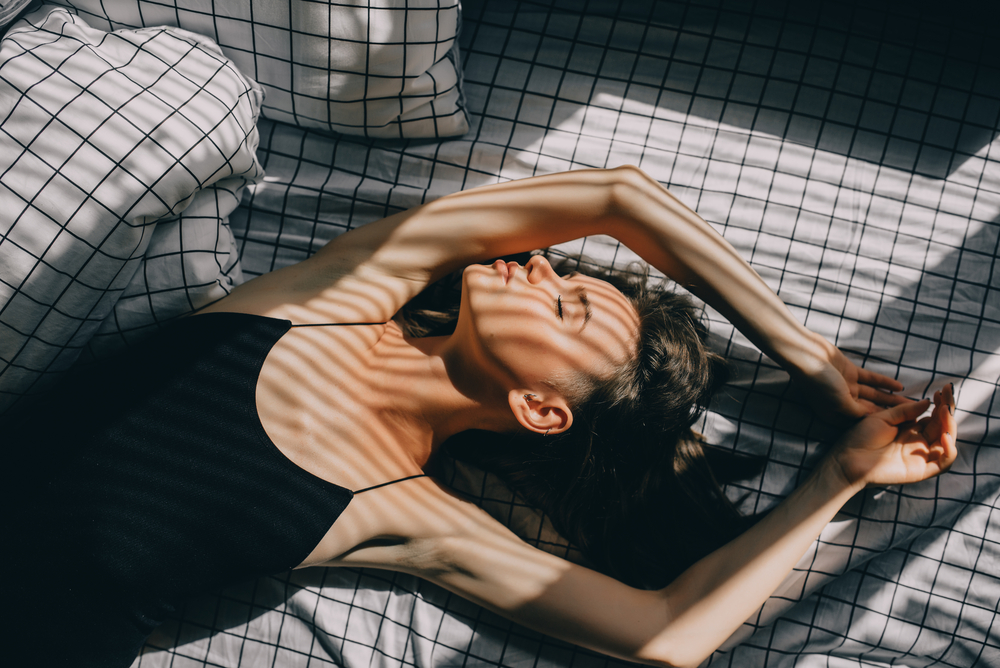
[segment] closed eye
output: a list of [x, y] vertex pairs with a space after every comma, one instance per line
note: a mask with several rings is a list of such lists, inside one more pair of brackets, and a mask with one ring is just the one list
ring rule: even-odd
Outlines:
[[593, 316], [593, 310], [589, 299], [586, 290], [581, 288], [578, 295], [581, 303], [583, 305], [585, 313], [584, 318], [584, 328]]

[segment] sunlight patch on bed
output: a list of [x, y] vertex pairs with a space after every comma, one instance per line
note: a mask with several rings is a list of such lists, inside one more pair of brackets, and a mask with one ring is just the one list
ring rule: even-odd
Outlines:
[[[927, 272], [946, 274], [964, 242], [1000, 216], [1000, 176], [985, 168], [988, 154], [1000, 152], [1000, 139], [996, 139], [942, 180], [782, 140], [775, 136], [705, 119], [599, 91], [588, 106], [576, 105], [556, 129], [526, 145], [506, 165], [504, 177], [519, 178], [551, 170], [638, 164], [716, 227], [787, 302], [834, 314], [838, 329], [820, 332], [834, 339], [851, 340], [866, 323], [874, 323], [887, 303], [899, 301], [907, 309], [923, 299], [947, 300], [949, 295], [922, 277]], [[621, 267], [639, 257], [607, 237], [600, 240], [582, 240], [566, 245], [566, 253], [583, 252]], [[653, 121], [633, 122], [644, 115]], [[591, 161], [598, 156], [605, 160], [600, 165]]]

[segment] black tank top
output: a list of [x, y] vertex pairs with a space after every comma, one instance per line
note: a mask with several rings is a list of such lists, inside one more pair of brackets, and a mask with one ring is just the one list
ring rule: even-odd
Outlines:
[[12, 550], [19, 562], [15, 610], [22, 610], [18, 646], [36, 648], [46, 665], [129, 666], [150, 631], [190, 596], [298, 566], [315, 547], [352, 499], [354, 492], [321, 479], [290, 462], [266, 436], [255, 407], [256, 382], [267, 353], [292, 325], [287, 321], [233, 313], [213, 313], [182, 319], [127, 353], [103, 364], [99, 372], [80, 375], [28, 411], [11, 431], [14, 437], [3, 449], [20, 455], [6, 483], [14, 519]]

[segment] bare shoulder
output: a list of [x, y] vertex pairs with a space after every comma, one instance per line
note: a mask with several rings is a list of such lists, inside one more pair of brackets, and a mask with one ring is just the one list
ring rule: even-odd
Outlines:
[[286, 319], [296, 323], [346, 322], [383, 322], [390, 319], [415, 291], [412, 280], [385, 271], [373, 262], [367, 238], [371, 234], [361, 234], [362, 228], [337, 237], [309, 259], [256, 277], [237, 287], [228, 296], [199, 311], [204, 313], [213, 311], [246, 313]]

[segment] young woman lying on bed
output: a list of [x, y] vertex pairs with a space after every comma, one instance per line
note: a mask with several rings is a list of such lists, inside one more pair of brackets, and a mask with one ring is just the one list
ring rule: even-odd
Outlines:
[[[11, 483], [19, 512], [15, 533], [30, 576], [20, 595], [26, 622], [17, 642], [41, 634], [46, 649], [69, 665], [129, 665], [149, 631], [188, 595], [294, 566], [370, 566], [414, 573], [534, 629], [617, 657], [659, 665], [697, 666], [770, 595], [841, 506], [864, 486], [917, 482], [946, 470], [956, 457], [951, 388], [935, 393], [933, 414], [918, 420], [929, 405], [892, 394], [901, 384], [851, 364], [837, 348], [804, 328], [733, 249], [700, 218], [637, 168], [619, 168], [544, 176], [461, 192], [344, 234], [307, 261], [254, 279], [195, 316], [180, 320], [145, 345], [62, 388], [61, 409], [49, 401], [26, 415], [18, 436], [25, 457]], [[656, 291], [630, 298], [602, 280], [578, 274], [560, 277], [540, 255], [525, 263], [470, 264], [601, 232], [612, 235], [724, 314], [763, 351], [787, 369], [816, 409], [831, 419], [858, 419], [793, 495], [729, 543], [734, 513], [715, 484], [690, 425], [710, 394], [715, 357], [703, 347], [690, 307]], [[422, 472], [446, 439], [471, 429], [507, 435], [482, 441], [494, 460], [524, 459], [509, 482], [544, 504], [596, 563], [634, 583], [666, 585], [654, 590], [636, 588], [528, 546], [480, 509]], [[391, 318], [429, 284], [464, 266], [460, 308], [452, 335], [411, 339]], [[612, 544], [675, 525], [659, 555]], [[647, 527], [621, 513], [653, 518]], [[719, 530], [697, 534], [714, 517]]]

